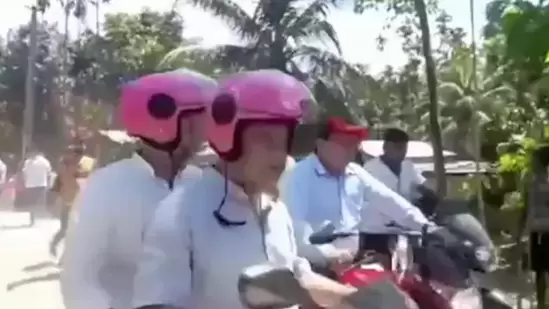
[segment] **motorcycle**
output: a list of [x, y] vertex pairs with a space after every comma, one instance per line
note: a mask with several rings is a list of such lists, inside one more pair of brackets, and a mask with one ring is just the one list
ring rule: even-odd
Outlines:
[[[491, 259], [492, 242], [478, 221], [469, 212], [459, 211], [449, 211], [450, 207], [440, 207], [444, 212], [439, 211], [432, 218], [441, 226], [434, 233], [426, 229], [420, 233], [413, 233], [393, 224], [388, 224], [386, 234], [405, 239], [409, 245], [403, 254], [402, 249], [392, 250], [390, 262], [385, 263], [370, 252], [361, 252], [353, 264], [337, 274], [339, 282], [357, 287], [366, 286], [382, 279], [391, 280], [412, 298], [421, 309], [452, 309], [479, 308], [508, 309], [513, 308], [496, 288], [486, 285], [479, 278], [488, 273]], [[338, 239], [350, 236], [354, 233], [335, 232], [333, 227], [326, 227], [310, 236], [311, 244], [330, 243]]]
[[[310, 295], [301, 285], [299, 281], [290, 269], [283, 267], [278, 267], [271, 264], [259, 264], [244, 269], [239, 278], [238, 283], [238, 289], [241, 301], [247, 307], [253, 309], [278, 309], [287, 308], [297, 305], [307, 308], [315, 306], [315, 303]], [[345, 308], [364, 309], [405, 309], [409, 308], [403, 295], [392, 282], [380, 280], [365, 287], [361, 287], [355, 292], [342, 300]]]

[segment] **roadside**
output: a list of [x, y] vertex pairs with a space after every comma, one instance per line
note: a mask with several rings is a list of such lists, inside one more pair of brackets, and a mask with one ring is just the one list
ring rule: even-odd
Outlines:
[[28, 220], [28, 214], [2, 210], [0, 215], [0, 308], [19, 309], [35, 308], [48, 309], [63, 309], [58, 284], [59, 271], [55, 261], [48, 255], [48, 243], [57, 226], [56, 220], [45, 218], [45, 214], [39, 214], [38, 219], [34, 227], [30, 228], [26, 227]]

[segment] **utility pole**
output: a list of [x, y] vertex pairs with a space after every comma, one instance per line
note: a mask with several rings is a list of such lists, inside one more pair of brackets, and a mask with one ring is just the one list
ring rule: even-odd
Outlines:
[[23, 119], [22, 150], [22, 158], [24, 159], [29, 148], [33, 140], [35, 105], [35, 82], [36, 68], [37, 44], [37, 8], [34, 6], [31, 7], [31, 15], [29, 41], [28, 58], [26, 81], [25, 88], [25, 105]]

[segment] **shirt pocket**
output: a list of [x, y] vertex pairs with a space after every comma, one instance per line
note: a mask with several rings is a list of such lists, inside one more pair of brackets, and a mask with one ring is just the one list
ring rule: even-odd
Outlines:
[[307, 202], [306, 219], [307, 223], [311, 224], [313, 231], [316, 226], [320, 226], [326, 223], [326, 221], [332, 221], [340, 216], [341, 194], [342, 189], [338, 181], [334, 178], [322, 177], [316, 180], [313, 184], [313, 189], [308, 192], [303, 192], [303, 194], [307, 194], [308, 204]]
[[344, 198], [344, 204], [348, 214], [354, 218], [358, 218], [360, 215], [360, 211], [365, 203], [364, 189], [359, 178], [355, 176], [351, 176], [345, 181], [344, 194], [342, 197]]

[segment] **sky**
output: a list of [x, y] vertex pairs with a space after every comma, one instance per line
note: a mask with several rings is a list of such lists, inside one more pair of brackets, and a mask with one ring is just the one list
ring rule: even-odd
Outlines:
[[[406, 59], [400, 48], [400, 41], [394, 32], [385, 31], [388, 42], [384, 51], [378, 51], [376, 45], [376, 38], [386, 23], [386, 19], [389, 15], [384, 12], [369, 11], [360, 15], [353, 13], [351, 9], [338, 9], [331, 12], [328, 19], [334, 26], [338, 34], [342, 46], [343, 56], [348, 62], [367, 64], [372, 72], [379, 72], [387, 65], [399, 66], [405, 63]], [[183, 0], [177, 9], [183, 15], [185, 23], [184, 35], [188, 37], [197, 37], [202, 38], [205, 45], [211, 45], [237, 42], [236, 38], [222, 22], [209, 14], [188, 4]], [[8, 30], [28, 21], [30, 17], [29, 5], [33, 4], [37, 0], [19, 0], [11, 4], [5, 3], [0, 11], [0, 34], [5, 35]], [[110, 4], [103, 6], [102, 13], [111, 13], [120, 12], [135, 13], [146, 7], [155, 10], [167, 11], [172, 8], [174, 0], [112, 0]], [[440, 0], [440, 6], [453, 17], [452, 25], [462, 27], [470, 34], [469, 10], [468, 1], [460, 0]], [[475, 0], [475, 17], [476, 23], [475, 36], [479, 38], [485, 19], [485, 7], [489, 0]], [[56, 0], [52, 0], [53, 5], [46, 14], [45, 18], [50, 21], [56, 21], [62, 25], [63, 13]], [[253, 8], [253, 0], [234, 0], [249, 11]], [[91, 11], [87, 20], [88, 24], [95, 28], [95, 12]]]

